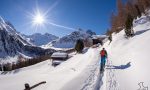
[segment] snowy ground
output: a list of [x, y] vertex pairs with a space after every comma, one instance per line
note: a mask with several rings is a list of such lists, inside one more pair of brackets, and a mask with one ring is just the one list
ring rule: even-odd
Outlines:
[[35, 65], [17, 70], [9, 72], [1, 72], [0, 79], [0, 90], [22, 90], [24, 89], [24, 85], [25, 83], [29, 83], [31, 86], [38, 83], [42, 81], [46, 81], [48, 83], [39, 86], [34, 89], [35, 90], [90, 90], [96, 87], [94, 82], [96, 81], [98, 77], [99, 67], [99, 50], [97, 49], [90, 49], [84, 54], [79, 54], [75, 55], [67, 61], [56, 67], [52, 67], [51, 64], [50, 60], [45, 61]]
[[[106, 83], [107, 90], [147, 90], [146, 88], [150, 88], [150, 69], [149, 71], [150, 65], [149, 66], [150, 58], [150, 41], [150, 22], [144, 20], [145, 21], [141, 24], [137, 23], [134, 28], [135, 32], [135, 36], [129, 39], [125, 39], [124, 36], [124, 31], [119, 32], [121, 33], [115, 34], [113, 36], [113, 40], [111, 44], [109, 46], [109, 42], [106, 42], [104, 46], [107, 50], [109, 55], [108, 62], [108, 64], [106, 68], [106, 72], [107, 76], [106, 81], [107, 85]], [[145, 18], [144, 15], [140, 21], [142, 22]], [[143, 82], [144, 85], [143, 85], [139, 82]], [[145, 89], [143, 89], [144, 87], [145, 85]], [[141, 89], [140, 87], [141, 85]]]

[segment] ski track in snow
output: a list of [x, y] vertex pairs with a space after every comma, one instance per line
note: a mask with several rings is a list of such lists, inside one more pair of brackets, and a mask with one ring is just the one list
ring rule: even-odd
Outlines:
[[[85, 68], [84, 72], [88, 74], [87, 78], [84, 82], [80, 89], [78, 90], [99, 90], [103, 84], [102, 77], [103, 79], [104, 74], [100, 74], [100, 67], [99, 60], [93, 64], [87, 66], [87, 68]], [[92, 54], [91, 53], [92, 59], [94, 55], [93, 54], [97, 54], [99, 53], [92, 53]]]
[[[114, 69], [105, 69], [105, 72], [101, 73], [100, 73], [99, 69], [100, 71], [99, 63], [97, 63], [94, 68], [95, 69], [91, 70], [91, 74], [87, 80], [86, 79], [84, 87], [80, 90], [120, 90], [119, 88], [119, 84], [117, 80], [116, 81], [116, 77], [115, 74], [114, 74], [116, 70]], [[111, 60], [112, 59], [108, 60], [106, 67], [106, 68], [110, 66], [111, 67], [113, 65]]]
[[[119, 88], [119, 84], [117, 80], [116, 79], [114, 72], [115, 72], [115, 69], [107, 69], [107, 73], [106, 71], [107, 75], [107, 77], [106, 81], [107, 79], [106, 84], [107, 90], [121, 90]], [[108, 66], [112, 66], [112, 61], [108, 61]]]
[[[99, 62], [100, 64], [99, 60], [95, 65], [88, 66], [89, 69], [87, 70], [90, 70], [90, 73], [86, 81], [85, 80], [83, 87], [79, 90], [119, 90], [118, 87], [118, 83], [116, 79], [114, 74], [114, 70], [112, 69], [108, 70], [106, 69], [102, 74], [100, 71], [100, 66]], [[111, 61], [110, 61], [108, 61], [108, 65], [110, 65], [111, 67], [112, 63]], [[110, 87], [107, 87], [107, 83], [109, 86]], [[107, 81], [108, 80], [110, 81]]]
[[82, 75], [76, 77], [71, 80], [72, 81], [67, 83], [69, 84], [70, 83], [73, 83], [69, 86], [67, 85], [62, 88], [62, 90], [71, 90], [69, 89], [76, 90], [92, 90], [94, 89], [96, 85], [94, 85], [98, 83], [96, 83], [99, 73], [99, 69], [100, 71], [99, 66], [100, 66], [99, 63], [99, 52], [98, 48], [93, 49], [91, 52], [92, 52], [89, 56], [89, 54], [87, 54], [88, 56], [86, 57], [90, 57], [88, 59], [90, 60], [89, 65], [88, 65], [82, 70], [83, 71], [79, 73]]
[[96, 64], [92, 66], [94, 66], [96, 66], [94, 68], [92, 67], [93, 69], [92, 68], [91, 73], [85, 82], [83, 86], [80, 90], [101, 90], [101, 88], [103, 85], [103, 81], [104, 73], [100, 73], [99, 63]]
[[103, 84], [103, 79], [102, 81], [104, 74], [105, 73], [100, 74], [100, 71], [97, 76], [97, 79], [95, 85], [94, 90], [100, 90]]
[[[80, 90], [101, 90], [101, 88], [104, 84], [105, 81], [102, 81], [107, 79], [103, 79], [103, 78], [106, 73], [105, 72], [101, 73], [100, 72], [100, 67], [99, 62], [97, 63], [96, 64], [91, 66], [91, 71], [89, 72], [91, 72], [89, 76], [85, 82], [83, 86]], [[105, 88], [103, 89], [105, 90]]]
[[91, 73], [88, 78], [85, 82], [83, 86], [80, 90], [90, 90], [94, 87], [94, 83], [92, 83], [96, 80], [97, 76], [96, 78], [97, 74], [98, 73], [96, 73], [99, 68], [98, 66], [99, 66], [98, 62], [97, 64], [90, 66], [90, 68], [94, 68], [90, 70]]

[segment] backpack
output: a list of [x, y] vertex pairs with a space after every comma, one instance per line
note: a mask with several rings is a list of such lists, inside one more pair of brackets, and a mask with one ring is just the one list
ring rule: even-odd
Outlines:
[[102, 50], [100, 54], [102, 55], [100, 56], [105, 56], [106, 54], [105, 50]]

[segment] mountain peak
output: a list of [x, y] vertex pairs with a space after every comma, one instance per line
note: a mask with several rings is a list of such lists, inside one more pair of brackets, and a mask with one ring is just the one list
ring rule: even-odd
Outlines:
[[0, 15], [0, 30], [4, 30], [10, 34], [17, 34], [16, 30], [12, 24], [8, 21], [5, 21]]
[[73, 48], [74, 47], [77, 40], [79, 39], [83, 39], [84, 40], [88, 38], [91, 38], [93, 34], [94, 36], [95, 32], [93, 32], [90, 30], [91, 31], [87, 30], [89, 31], [84, 31], [83, 29], [79, 29], [76, 31], [74, 31], [68, 35], [65, 36], [51, 42], [44, 46], [44, 48], [48, 48], [52, 47], [59, 48]]
[[0, 23], [5, 23], [5, 21], [0, 15]]
[[85, 32], [91, 35], [96, 35], [96, 33], [89, 29], [90, 30], [88, 30]]
[[26, 35], [22, 34], [26, 40], [34, 45], [39, 46], [44, 45], [54, 40], [58, 39], [58, 37], [54, 35], [47, 33], [43, 34], [39, 33], [35, 33], [31, 35]]

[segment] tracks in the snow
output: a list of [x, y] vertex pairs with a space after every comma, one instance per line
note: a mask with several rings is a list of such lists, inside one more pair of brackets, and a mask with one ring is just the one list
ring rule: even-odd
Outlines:
[[104, 73], [100, 73], [99, 64], [98, 63], [96, 64], [91, 66], [93, 67], [90, 67], [94, 69], [91, 69], [90, 73], [89, 77], [88, 77], [83, 86], [80, 90], [100, 90], [100, 89], [103, 84], [102, 77], [103, 79]]
[[[116, 71], [113, 69], [109, 69], [107, 72], [107, 89], [110, 90], [119, 90], [118, 82], [117, 82], [114, 72]], [[111, 60], [109, 63], [109, 66], [113, 65], [112, 64]]]
[[96, 64], [89, 67], [90, 68], [91, 68], [89, 76], [86, 81], [85, 80], [83, 87], [79, 90], [92, 90], [90, 89], [94, 88], [94, 83], [97, 78], [96, 75], [97, 77], [97, 73], [96, 72], [98, 68], [98, 65]]
[[[100, 74], [99, 64], [97, 64], [94, 66], [93, 64], [92, 68], [94, 69], [91, 69], [90, 74], [88, 78], [85, 82], [83, 86], [80, 90], [119, 90], [119, 85], [117, 79], [116, 81], [116, 77], [114, 73], [115, 71], [113, 69], [105, 70], [105, 72], [101, 73]], [[111, 60], [108, 64], [110, 67], [112, 64]]]
[[103, 84], [102, 77], [103, 79], [104, 73], [99, 73], [97, 77], [97, 79], [94, 90], [100, 90], [100, 89]]

